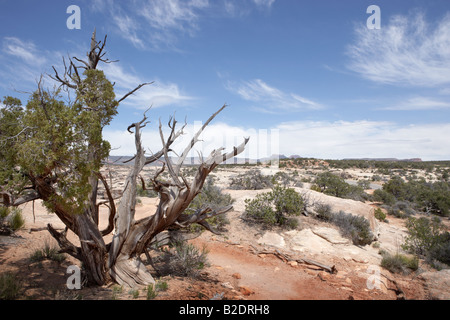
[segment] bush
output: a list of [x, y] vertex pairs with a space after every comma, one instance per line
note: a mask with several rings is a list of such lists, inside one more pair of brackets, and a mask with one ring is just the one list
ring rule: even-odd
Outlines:
[[204, 246], [201, 251], [195, 246], [184, 241], [179, 241], [174, 243], [175, 252], [172, 258], [170, 263], [172, 267], [173, 272], [181, 276], [194, 277], [198, 277], [199, 273], [204, 267], [208, 265], [207, 257], [208, 251]]
[[158, 196], [158, 193], [155, 191], [151, 189], [148, 189], [144, 190], [141, 184], [137, 184], [136, 191], [136, 195], [140, 197], [145, 197], [154, 198]]
[[10, 228], [14, 231], [16, 231], [22, 228], [25, 224], [25, 219], [23, 218], [22, 211], [18, 208], [13, 208], [11, 211], [9, 219], [9, 224]]
[[416, 271], [419, 265], [419, 260], [416, 256], [410, 257], [400, 254], [392, 255], [387, 252], [383, 253], [383, 258], [381, 262], [381, 266], [391, 272], [396, 273], [409, 274], [411, 270]]
[[21, 283], [15, 274], [8, 272], [6, 273], [0, 274], [0, 300], [12, 300], [17, 298], [22, 287]]
[[374, 215], [376, 219], [382, 222], [386, 220], [386, 215], [380, 208], [376, 208], [374, 211]]
[[[201, 193], [196, 196], [187, 208], [187, 212], [207, 207], [210, 207], [213, 211], [227, 206], [232, 204], [234, 200], [231, 195], [223, 193], [221, 188], [218, 187], [213, 184], [213, 179], [208, 178], [202, 189]], [[229, 224], [229, 220], [227, 219], [226, 214], [221, 214], [205, 220], [213, 227], [218, 230], [224, 230], [226, 225]], [[190, 231], [196, 232], [204, 229], [197, 225], [190, 225]]]
[[337, 197], [342, 198], [352, 199], [358, 201], [363, 201], [369, 199], [370, 196], [364, 192], [364, 189], [360, 186], [354, 186], [349, 184], [341, 177], [335, 175], [330, 172], [324, 172], [319, 174], [314, 181], [314, 187], [311, 187], [312, 190], [319, 191], [329, 195]]
[[450, 265], [450, 234], [448, 231], [444, 231], [444, 228], [441, 222], [438, 218], [429, 219], [424, 217], [416, 218], [410, 217], [407, 222], [406, 226], [408, 230], [408, 234], [402, 247], [405, 250], [424, 257], [430, 262], [435, 260]]
[[333, 218], [333, 214], [331, 210], [331, 206], [327, 204], [319, 204], [315, 206], [315, 212], [317, 213], [316, 218], [317, 218], [324, 221], [331, 222], [332, 218]]
[[394, 196], [386, 191], [381, 189], [378, 189], [373, 192], [373, 200], [379, 202], [389, 205], [393, 205], [394, 204], [396, 200]]
[[394, 205], [387, 208], [388, 214], [396, 217], [402, 219], [404, 219], [416, 213], [417, 212], [413, 209], [412, 204], [406, 201], [399, 201], [394, 204]]
[[339, 227], [343, 235], [351, 239], [354, 245], [364, 245], [372, 243], [374, 237], [371, 231], [369, 222], [366, 218], [361, 216], [357, 216], [340, 211], [339, 213], [333, 215], [332, 223]]
[[262, 175], [260, 170], [254, 169], [256, 170], [251, 170], [246, 173], [242, 174], [232, 178], [230, 185], [230, 189], [241, 190], [258, 190], [272, 187], [272, 176], [266, 176]]
[[246, 205], [244, 215], [245, 218], [267, 226], [272, 226], [277, 225], [282, 227], [293, 228], [297, 226], [296, 220], [291, 217], [294, 216], [298, 216], [304, 211], [304, 201], [301, 195], [294, 190], [294, 189], [282, 187], [278, 185], [275, 185], [270, 192], [258, 194], [254, 200], [246, 199], [245, 201]]
[[49, 243], [45, 243], [43, 248], [41, 249], [35, 250], [31, 256], [30, 255], [30, 260], [33, 262], [39, 262], [47, 259], [52, 261], [61, 262], [65, 260], [66, 258], [64, 254], [60, 253], [59, 252], [58, 248], [50, 246], [50, 244]]
[[0, 234], [5, 234], [7, 235], [20, 229], [25, 225], [25, 220], [22, 214], [22, 210], [16, 207], [12, 208], [5, 207], [0, 205]]

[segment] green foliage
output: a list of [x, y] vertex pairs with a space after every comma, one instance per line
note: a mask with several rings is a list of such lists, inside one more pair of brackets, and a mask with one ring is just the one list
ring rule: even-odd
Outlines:
[[394, 196], [388, 192], [384, 190], [380, 189], [378, 189], [374, 191], [373, 196], [373, 200], [377, 202], [381, 202], [388, 205], [392, 205], [394, 204], [396, 200]]
[[22, 214], [22, 210], [16, 207], [11, 208], [0, 206], [0, 230], [7, 234], [14, 232], [22, 228], [25, 224], [25, 220]]
[[0, 274], [0, 300], [12, 300], [16, 299], [19, 295], [20, 291], [22, 288], [22, 284], [21, 282], [16, 275], [10, 272], [8, 272]]
[[295, 228], [297, 224], [292, 217], [300, 215], [304, 209], [304, 201], [301, 195], [291, 188], [287, 188], [277, 185], [275, 185], [270, 192], [258, 194], [254, 200], [246, 199], [245, 201], [246, 205], [244, 214], [247, 219], [268, 226], [272, 226], [276, 225], [291, 228]]
[[342, 178], [327, 171], [318, 175], [314, 181], [314, 188], [310, 188], [317, 191], [319, 191], [329, 195], [341, 198], [346, 198], [361, 201], [368, 199], [369, 195], [365, 193], [363, 188], [360, 186], [354, 186], [349, 184]]
[[[436, 217], [431, 219], [424, 217], [417, 218], [411, 217], [407, 220], [406, 227], [408, 230], [408, 235], [405, 239], [405, 243], [401, 246], [405, 250], [415, 254], [427, 257], [434, 251], [440, 251], [438, 246], [448, 245], [449, 239], [449, 234], [447, 231], [443, 232], [444, 228], [440, 220]], [[448, 262], [450, 258], [448, 257], [443, 259]]]
[[374, 237], [370, 228], [370, 223], [365, 217], [348, 214], [342, 211], [338, 213], [333, 215], [331, 222], [339, 227], [343, 236], [350, 238], [355, 245], [366, 245], [372, 243]]
[[168, 285], [166, 281], [158, 281], [155, 285], [155, 289], [158, 291], [167, 291], [168, 289]]
[[332, 221], [333, 215], [332, 211], [331, 210], [331, 206], [327, 204], [319, 204], [315, 206], [315, 212], [317, 213], [316, 218], [321, 219], [319, 220], [328, 221], [326, 222]]
[[199, 276], [201, 270], [208, 265], [207, 255], [209, 251], [204, 247], [200, 250], [192, 244], [188, 243], [184, 241], [179, 241], [174, 243], [175, 252], [171, 259], [170, 265], [172, 266], [173, 272], [181, 276], [193, 277], [194, 278]]
[[145, 191], [142, 186], [143, 185], [137, 184], [136, 191], [136, 195], [140, 197], [145, 197], [154, 198], [158, 196], [157, 192], [153, 190], [145, 188], [147, 189]]
[[382, 222], [386, 220], [386, 215], [380, 208], [376, 208], [374, 211], [374, 214], [375, 218]]
[[[450, 216], [450, 184], [445, 181], [440, 181], [432, 183], [428, 182], [423, 179], [404, 181], [401, 177], [395, 176], [385, 183], [382, 190], [376, 190], [374, 193], [374, 201], [380, 201], [390, 206], [394, 206], [397, 202], [409, 203], [410, 213], [416, 209], [423, 212], [444, 216]], [[394, 208], [392, 214], [401, 216], [403, 214]]]
[[[208, 178], [203, 186], [202, 190], [193, 200], [190, 204], [186, 211], [187, 212], [194, 212], [198, 209], [209, 207], [213, 210], [216, 210], [227, 206], [232, 204], [235, 200], [230, 195], [222, 192], [222, 189], [214, 185], [214, 182], [212, 178]], [[212, 227], [218, 230], [224, 230], [226, 225], [229, 224], [229, 220], [227, 219], [226, 214], [221, 214], [210, 218], [206, 220]], [[196, 232], [204, 229], [199, 226], [195, 225], [190, 225], [191, 231]]]
[[411, 257], [401, 254], [392, 255], [386, 252], [382, 254], [383, 257], [381, 262], [381, 266], [391, 272], [396, 273], [408, 274], [412, 271], [418, 270], [419, 265], [419, 260], [417, 256], [413, 256]]
[[241, 190], [258, 190], [272, 187], [272, 176], [268, 176], [262, 175], [260, 170], [256, 169], [255, 170], [251, 170], [245, 173], [237, 175], [238, 176], [231, 178], [230, 189]]
[[154, 288], [153, 284], [149, 284], [147, 287], [147, 292], [146, 299], [148, 300], [152, 300], [156, 298], [157, 296], [157, 292]]
[[9, 97], [4, 98], [4, 106], [0, 110], [0, 180], [4, 189], [16, 196], [28, 182], [31, 177], [39, 177], [56, 181], [55, 188], [59, 191], [49, 199], [45, 199], [44, 204], [50, 211], [54, 211], [56, 202], [60, 208], [75, 214], [83, 212], [90, 188], [88, 181], [95, 171], [99, 171], [102, 161], [109, 155], [110, 144], [102, 138], [102, 128], [109, 123], [117, 112], [117, 103], [112, 85], [100, 70], [86, 70], [80, 85], [76, 91], [76, 98], [74, 103], [66, 103], [62, 98], [59, 90], [52, 92], [40, 88], [30, 96], [25, 108], [21, 107], [21, 102], [17, 99]]
[[64, 254], [60, 253], [59, 254], [59, 249], [50, 245], [50, 244], [46, 242], [43, 247], [44, 248], [35, 250], [31, 256], [30, 257], [30, 261], [34, 262], [38, 262], [43, 261], [47, 259], [52, 261], [61, 262], [65, 260], [66, 258]]

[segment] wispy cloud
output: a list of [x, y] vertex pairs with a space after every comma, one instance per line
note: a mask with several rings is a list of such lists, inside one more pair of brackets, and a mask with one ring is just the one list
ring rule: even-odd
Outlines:
[[91, 4], [90, 8], [94, 13], [109, 14], [117, 33], [125, 39], [131, 42], [135, 47], [156, 50], [176, 49], [176, 44], [180, 37], [193, 36], [198, 29], [198, 22], [204, 10], [210, 6], [208, 0], [191, 0], [187, 1], [183, 0], [136, 0], [130, 3], [125, 3], [121, 1], [107, 0], [96, 0]]
[[220, 1], [198, 0], [136, 0], [127, 2], [115, 0], [93, 0], [89, 7], [93, 13], [105, 14], [109, 15], [114, 29], [120, 36], [129, 41], [137, 48], [159, 51], [172, 50], [177, 51], [180, 39], [188, 37], [195, 37], [201, 28], [203, 20], [212, 12], [216, 15], [224, 15], [233, 17], [246, 15], [257, 9], [270, 9], [276, 0], [226, 0]]
[[[179, 105], [183, 105], [190, 101], [194, 100], [195, 98], [185, 94], [181, 91], [176, 83], [161, 81], [157, 79], [153, 79], [155, 83], [143, 87], [123, 101], [123, 103], [138, 109], [146, 109], [151, 105], [155, 108], [162, 107], [175, 104]], [[144, 80], [137, 74], [124, 70], [119, 63], [106, 64], [103, 69], [109, 80], [116, 83], [116, 94], [119, 98], [138, 86], [141, 83], [152, 81], [148, 79]]]
[[397, 15], [390, 18], [386, 24], [382, 24], [380, 30], [370, 30], [364, 26], [359, 26], [355, 29], [356, 37], [356, 42], [349, 46], [347, 52], [351, 59], [348, 68], [358, 73], [363, 77], [379, 83], [414, 86], [437, 87], [450, 83], [450, 13], [446, 14], [441, 20], [432, 23], [427, 22], [423, 13], [416, 11], [408, 15]]
[[320, 104], [295, 93], [287, 93], [269, 85], [260, 79], [254, 79], [256, 80], [247, 81], [236, 84], [229, 81], [226, 87], [231, 91], [237, 94], [245, 100], [253, 102], [258, 104], [257, 109], [260, 111], [269, 112], [278, 112], [282, 111], [287, 112], [309, 109], [320, 109], [324, 107]]
[[24, 62], [29, 65], [40, 66], [44, 64], [46, 60], [38, 50], [33, 42], [28, 41], [24, 41], [18, 38], [14, 37], [5, 37], [3, 40], [3, 52], [14, 57], [20, 59]]
[[270, 8], [275, 1], [276, 0], [252, 0], [257, 6]]
[[382, 109], [383, 110], [411, 111], [418, 110], [437, 110], [450, 109], [450, 102], [438, 100], [434, 98], [424, 97], [414, 97]]

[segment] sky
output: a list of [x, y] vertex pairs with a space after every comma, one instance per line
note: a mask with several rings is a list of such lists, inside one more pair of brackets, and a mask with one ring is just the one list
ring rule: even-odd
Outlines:
[[[158, 127], [162, 121], [166, 138], [168, 133], [167, 122], [174, 114], [180, 126], [186, 121], [185, 133], [173, 147], [180, 154], [196, 129], [223, 105], [228, 105], [206, 129], [193, 153], [207, 156], [213, 149], [224, 147], [228, 150], [250, 136], [250, 141], [243, 156], [257, 159], [277, 154], [328, 159], [359, 158], [421, 158], [425, 160], [450, 160], [450, 2], [446, 0], [417, 1], [377, 0], [308, 1], [288, 0], [134, 0], [53, 1], [0, 0], [0, 100], [5, 96], [19, 97], [25, 105], [30, 94], [36, 88], [40, 75], [44, 75], [44, 84], [51, 88], [56, 84], [47, 76], [53, 74], [52, 66], [63, 73], [63, 57], [85, 58], [94, 27], [99, 41], [107, 35], [106, 50], [108, 59], [118, 62], [98, 65], [115, 85], [116, 97], [120, 97], [143, 82], [152, 82], [122, 102], [114, 119], [104, 130], [104, 137], [112, 143], [111, 155], [131, 155], [135, 154], [134, 137], [125, 130], [130, 124], [141, 120], [146, 109], [151, 123], [144, 129], [142, 141], [147, 153], [156, 152], [162, 147]], [[376, 5], [380, 11], [367, 11], [370, 5]], [[79, 13], [68, 9], [72, 5], [79, 7]]]

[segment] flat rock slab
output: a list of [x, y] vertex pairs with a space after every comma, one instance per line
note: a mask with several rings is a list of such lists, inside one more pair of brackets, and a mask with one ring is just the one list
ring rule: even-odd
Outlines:
[[311, 230], [316, 235], [324, 239], [333, 244], [351, 244], [350, 240], [342, 237], [339, 231], [335, 229], [326, 227], [318, 227]]
[[320, 253], [327, 252], [333, 250], [331, 243], [321, 237], [314, 234], [311, 229], [307, 228], [309, 229], [304, 229], [300, 231], [296, 230], [285, 232], [286, 235], [291, 237], [290, 242], [292, 250], [302, 252]]
[[272, 232], [266, 232], [262, 237], [258, 239], [258, 244], [276, 247], [279, 248], [285, 248], [286, 244], [286, 243], [284, 239], [280, 234]]

